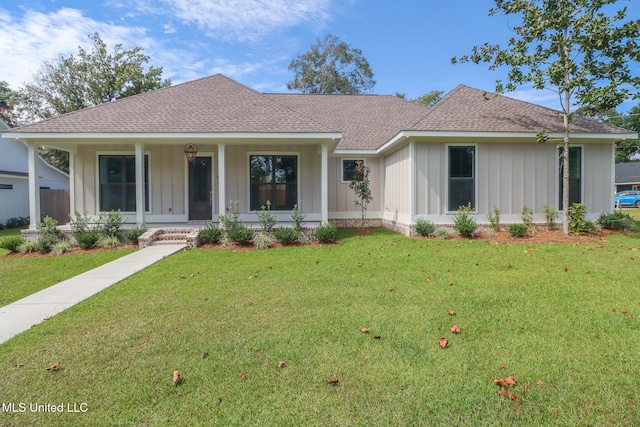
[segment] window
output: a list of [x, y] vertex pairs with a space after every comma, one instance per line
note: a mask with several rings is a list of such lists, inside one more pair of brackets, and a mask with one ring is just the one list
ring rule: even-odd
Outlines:
[[[99, 155], [99, 210], [103, 211], [120, 210], [124, 212], [136, 212], [135, 155]], [[144, 157], [144, 169], [145, 211], [149, 210], [148, 158], [146, 154]]]
[[342, 182], [350, 182], [354, 179], [355, 173], [356, 163], [361, 161], [364, 165], [364, 159], [342, 159]]
[[448, 211], [458, 211], [459, 207], [468, 205], [470, 202], [472, 207], [475, 207], [475, 146], [448, 146]]
[[296, 155], [250, 155], [250, 211], [260, 210], [270, 200], [272, 210], [291, 210], [298, 202], [297, 161], [298, 159]]
[[[582, 202], [582, 184], [581, 180], [582, 172], [582, 147], [569, 147], [569, 204], [578, 203]], [[562, 157], [563, 149], [560, 147], [559, 154], [560, 163], [559, 168], [559, 209], [563, 208], [562, 200], [563, 190], [563, 155]]]
[[13, 189], [13, 185], [11, 184], [0, 184], [0, 190], [11, 190]]

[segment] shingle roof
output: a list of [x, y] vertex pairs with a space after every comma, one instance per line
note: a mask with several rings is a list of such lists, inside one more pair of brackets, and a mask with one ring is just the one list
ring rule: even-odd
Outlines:
[[615, 183], [640, 183], [640, 162], [636, 161], [631, 162], [615, 163]]
[[[437, 131], [513, 132], [536, 132], [540, 131], [555, 132], [563, 132], [563, 123], [558, 111], [526, 102], [476, 89], [463, 85], [459, 85], [431, 108], [428, 114], [412, 127], [412, 130]], [[599, 133], [629, 133], [626, 130], [580, 117], [575, 117], [571, 123], [570, 128], [572, 132]]]
[[426, 114], [428, 110], [426, 107], [405, 101], [395, 96], [383, 95], [329, 95], [307, 94], [266, 94], [267, 97], [285, 106], [313, 117], [317, 117], [329, 126], [342, 132], [343, 136], [336, 149], [375, 149], [379, 147], [401, 131], [407, 129], [414, 123]]
[[318, 121], [273, 102], [262, 94], [222, 75], [218, 74], [213, 76], [129, 97], [113, 102], [59, 116], [55, 118], [11, 130], [15, 132], [24, 132], [47, 133], [53, 132], [102, 133], [152, 133], [247, 132], [336, 132]]

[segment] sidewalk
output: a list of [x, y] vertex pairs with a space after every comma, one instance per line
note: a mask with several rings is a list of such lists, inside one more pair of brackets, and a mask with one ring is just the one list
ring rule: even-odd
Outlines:
[[112, 285], [119, 282], [165, 257], [184, 249], [187, 245], [159, 245], [147, 247], [45, 289], [6, 306], [0, 308], [0, 344], [52, 316], [65, 310], [70, 307]]

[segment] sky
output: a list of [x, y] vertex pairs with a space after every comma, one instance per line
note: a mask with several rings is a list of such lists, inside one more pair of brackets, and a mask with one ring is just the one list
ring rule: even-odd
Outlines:
[[[493, 92], [496, 79], [504, 79], [507, 70], [490, 71], [487, 64], [451, 64], [451, 57], [469, 54], [473, 46], [486, 42], [505, 43], [512, 35], [511, 27], [517, 25], [516, 18], [502, 15], [488, 16], [494, 0], [5, 0], [0, 0], [0, 76], [14, 91], [31, 80], [44, 62], [77, 53], [79, 46], [90, 49], [89, 34], [98, 33], [111, 53], [115, 44], [122, 44], [124, 49], [143, 48], [143, 53], [150, 57], [149, 65], [163, 68], [163, 76], [176, 84], [220, 73], [260, 92], [289, 93], [286, 84], [294, 78], [288, 67], [292, 59], [305, 52], [324, 35], [331, 34], [355, 48], [360, 49], [372, 68], [376, 82], [372, 94], [404, 94], [411, 99], [434, 90], [447, 92], [462, 84]], [[507, 95], [556, 109], [560, 108], [558, 95], [551, 91], [524, 87]], [[640, 1], [634, 0], [619, 3], [629, 8], [627, 19], [640, 19]], [[629, 101], [620, 110], [625, 111], [638, 101]]]

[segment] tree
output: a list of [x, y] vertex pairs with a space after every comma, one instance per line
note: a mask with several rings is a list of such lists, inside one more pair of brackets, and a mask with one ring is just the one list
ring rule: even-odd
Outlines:
[[[423, 95], [416, 98], [410, 99], [407, 101], [411, 102], [428, 107], [432, 106], [443, 97], [444, 91], [433, 90]], [[400, 93], [396, 92], [396, 97], [406, 100], [406, 96], [404, 93]]]
[[[46, 119], [63, 114], [117, 100], [126, 97], [171, 85], [171, 80], [161, 78], [163, 68], [150, 66], [146, 71], [144, 66], [150, 58], [141, 53], [143, 49], [139, 47], [129, 50], [123, 50], [121, 43], [115, 46], [112, 54], [108, 54], [107, 47], [98, 34], [94, 33], [88, 37], [92, 43], [91, 51], [87, 51], [80, 46], [78, 55], [66, 57], [61, 56], [55, 60], [45, 62], [35, 76], [33, 82], [27, 83], [20, 93], [21, 98], [20, 109], [27, 121]], [[43, 147], [40, 153], [56, 167], [68, 172], [68, 153], [61, 150]]]
[[[640, 77], [634, 74], [635, 65], [640, 59], [638, 40], [640, 33], [640, 20], [623, 21], [626, 15], [626, 7], [612, 13], [609, 6], [618, 0], [495, 0], [496, 7], [490, 9], [489, 14], [521, 15], [522, 23], [512, 29], [514, 34], [505, 47], [486, 43], [472, 48], [472, 55], [452, 58], [452, 62], [490, 63], [490, 71], [502, 66], [510, 67], [505, 85], [500, 79], [496, 83], [496, 92], [513, 91], [523, 84], [532, 83], [535, 89], [553, 89], [559, 94], [564, 133], [562, 142], [563, 186], [562, 202], [563, 216], [563, 233], [568, 234], [569, 186], [569, 161], [570, 125], [573, 107], [581, 107], [590, 112], [613, 110], [629, 97], [639, 98]], [[547, 141], [547, 135], [542, 130], [539, 134], [539, 142]]]
[[365, 93], [371, 90], [376, 83], [373, 77], [373, 73], [369, 64], [362, 54], [360, 49], [352, 48], [346, 43], [340, 41], [338, 37], [328, 34], [322, 40], [318, 39], [316, 44], [311, 45], [310, 50], [292, 60], [289, 66], [289, 70], [295, 73], [294, 79], [286, 84], [289, 90], [298, 90], [303, 93], [322, 94], [354, 94]]
[[356, 206], [360, 207], [361, 211], [361, 229], [365, 228], [367, 206], [373, 199], [370, 188], [369, 174], [370, 170], [364, 163], [363, 161], [358, 160], [355, 165], [353, 178], [349, 185], [350, 189], [354, 190], [357, 198], [354, 202]]
[[10, 89], [8, 83], [5, 81], [0, 81], [0, 119], [2, 119], [10, 126], [15, 126], [17, 120], [16, 113], [14, 108], [18, 101], [18, 93]]
[[[606, 118], [606, 122], [616, 126], [635, 131], [640, 133], [640, 103], [630, 109], [626, 114], [620, 114], [614, 113]], [[616, 162], [627, 162], [633, 160], [632, 157], [640, 155], [640, 140], [637, 139], [633, 140], [629, 140], [619, 141], [616, 145]]]

